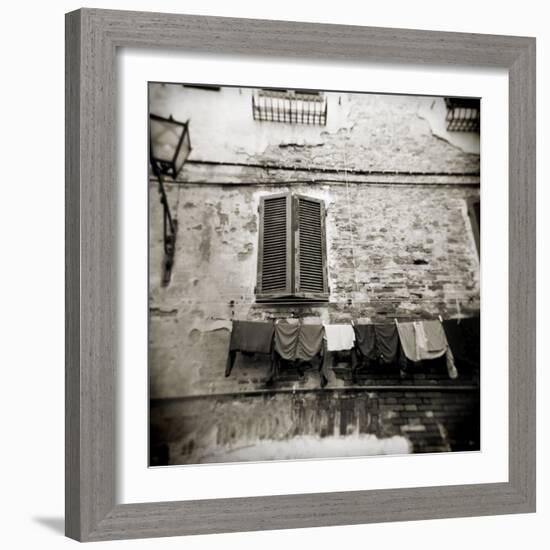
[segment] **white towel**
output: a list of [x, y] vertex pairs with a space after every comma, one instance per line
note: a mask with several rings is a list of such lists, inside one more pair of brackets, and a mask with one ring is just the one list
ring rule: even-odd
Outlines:
[[327, 351], [338, 351], [349, 350], [354, 347], [355, 337], [355, 333], [351, 324], [324, 324], [325, 332], [325, 339], [327, 343]]

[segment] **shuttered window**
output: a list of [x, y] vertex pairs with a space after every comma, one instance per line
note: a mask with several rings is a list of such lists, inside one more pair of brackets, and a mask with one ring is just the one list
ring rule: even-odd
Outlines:
[[284, 299], [324, 301], [328, 300], [328, 287], [326, 257], [325, 207], [321, 200], [299, 195], [284, 194], [263, 197], [260, 202], [260, 223], [258, 269], [256, 296], [258, 301], [268, 301]]
[[291, 234], [291, 216], [290, 203], [288, 195], [279, 195], [266, 198], [262, 198], [260, 208], [260, 247], [257, 290], [267, 298], [271, 297], [275, 298], [289, 295], [291, 291], [291, 259], [288, 252]]

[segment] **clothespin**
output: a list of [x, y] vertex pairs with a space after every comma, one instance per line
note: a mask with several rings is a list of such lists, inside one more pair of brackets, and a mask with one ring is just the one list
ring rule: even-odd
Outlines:
[[443, 320], [441, 315], [438, 315], [438, 318], [441, 323], [443, 323]]
[[462, 317], [461, 310], [461, 308], [459, 300], [456, 298], [455, 297], [455, 302], [457, 310], [457, 324], [459, 324]]
[[396, 326], [398, 326], [398, 323], [396, 318], [393, 319]]

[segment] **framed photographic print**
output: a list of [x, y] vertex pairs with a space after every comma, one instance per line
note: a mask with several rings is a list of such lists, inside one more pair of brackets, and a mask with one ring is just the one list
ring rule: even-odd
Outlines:
[[100, 540], [528, 512], [535, 510], [535, 40], [528, 38], [84, 9], [67, 15], [67, 235], [66, 492], [67, 535], [78, 540]]

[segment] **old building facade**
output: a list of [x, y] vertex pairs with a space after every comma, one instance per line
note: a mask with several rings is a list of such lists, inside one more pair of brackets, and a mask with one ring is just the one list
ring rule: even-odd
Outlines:
[[[452, 381], [438, 360], [403, 373], [391, 366], [363, 369], [352, 383], [347, 355], [334, 356], [327, 387], [320, 389], [316, 368], [306, 370], [304, 377], [291, 367], [283, 371], [273, 386], [265, 386], [270, 363], [268, 357], [239, 355], [230, 376], [224, 377], [232, 320], [299, 319], [308, 322], [317, 319], [333, 323], [357, 321], [387, 322], [480, 315], [479, 245], [480, 156], [479, 132], [448, 130], [449, 106], [443, 98], [341, 93], [309, 94], [240, 88], [209, 88], [171, 84], [150, 84], [150, 113], [188, 122], [191, 151], [179, 174], [165, 181], [167, 202], [177, 223], [174, 263], [165, 285], [162, 211], [156, 178], [151, 175], [149, 186], [149, 342], [151, 464], [180, 464], [213, 460], [262, 459], [261, 453], [242, 454], [242, 448], [256, 449], [260, 442], [287, 442], [299, 437], [338, 438], [345, 436], [369, 437], [375, 452], [384, 452], [383, 441], [406, 442], [404, 453], [479, 449], [479, 368], [458, 364], [459, 377]], [[311, 252], [325, 278], [321, 282], [295, 263], [308, 255], [307, 242], [299, 251], [299, 206], [298, 198], [322, 208], [317, 245]], [[265, 204], [280, 196], [289, 217], [283, 252], [274, 251], [271, 265], [260, 234], [270, 230]], [[286, 259], [282, 270], [279, 253]], [[274, 272], [266, 279], [270, 264]]]

